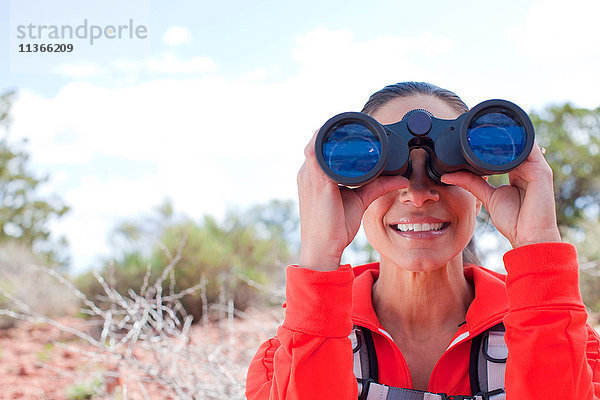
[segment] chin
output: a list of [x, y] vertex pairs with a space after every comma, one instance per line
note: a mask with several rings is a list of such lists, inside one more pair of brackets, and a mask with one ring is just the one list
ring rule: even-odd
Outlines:
[[462, 268], [462, 252], [458, 252], [457, 254], [440, 254], [437, 252], [435, 257], [432, 256], [433, 252], [431, 249], [423, 249], [421, 250], [415, 249], [413, 250], [407, 250], [401, 253], [396, 253], [391, 257], [387, 257], [384, 253], [380, 253], [381, 257], [381, 263], [390, 264], [401, 270], [409, 272], [432, 272], [446, 267], [451, 263], [458, 263]]
[[430, 272], [435, 271], [442, 268], [446, 266], [449, 260], [443, 261], [445, 260], [427, 258], [423, 257], [414, 257], [416, 256], [397, 258], [390, 258], [386, 259], [386, 258], [382, 256], [382, 262], [383, 262], [395, 265], [398, 268], [404, 271], [411, 272]]

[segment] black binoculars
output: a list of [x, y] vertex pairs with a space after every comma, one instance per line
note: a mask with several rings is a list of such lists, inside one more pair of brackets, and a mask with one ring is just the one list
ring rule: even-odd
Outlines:
[[534, 143], [534, 129], [530, 118], [520, 107], [506, 100], [486, 100], [454, 120], [435, 119], [427, 110], [416, 109], [409, 112], [398, 122], [384, 126], [368, 115], [358, 112], [346, 112], [332, 117], [320, 129], [316, 139], [316, 157], [321, 168], [329, 177], [341, 185], [352, 187], [364, 185], [382, 174], [389, 175], [401, 174], [409, 178], [411, 173], [410, 150], [421, 147], [427, 151], [426, 171], [433, 181], [438, 182], [443, 174], [460, 170], [467, 170], [481, 176], [506, 173], [520, 165], [530, 153]]

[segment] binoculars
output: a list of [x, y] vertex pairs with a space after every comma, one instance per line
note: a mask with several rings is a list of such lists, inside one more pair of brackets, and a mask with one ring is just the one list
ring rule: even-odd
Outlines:
[[331, 179], [344, 186], [357, 187], [366, 184], [380, 175], [403, 175], [408, 178], [411, 174], [410, 151], [415, 148], [424, 148], [427, 152], [426, 171], [431, 179], [439, 183], [443, 174], [460, 170], [467, 170], [480, 176], [506, 173], [520, 165], [530, 153], [534, 143], [534, 129], [530, 118], [520, 107], [506, 100], [486, 100], [453, 120], [437, 119], [426, 110], [418, 109], [410, 111], [398, 122], [384, 126], [368, 115], [358, 112], [345, 112], [332, 117], [319, 130], [316, 140], [316, 158], [321, 168]]

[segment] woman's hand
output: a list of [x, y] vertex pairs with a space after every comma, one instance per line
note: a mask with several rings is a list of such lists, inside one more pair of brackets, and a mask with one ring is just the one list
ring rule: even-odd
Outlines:
[[481, 201], [488, 211], [494, 225], [510, 242], [514, 248], [529, 244], [545, 242], [561, 241], [560, 233], [557, 226], [552, 176], [552, 170], [544, 158], [538, 146], [534, 145], [530, 154], [524, 162], [508, 174], [510, 185], [504, 185], [496, 188], [488, 183], [484, 178], [466, 171], [462, 171], [442, 175], [442, 182], [461, 187], [469, 191]]
[[386, 193], [408, 187], [408, 180], [401, 176], [381, 176], [366, 185], [355, 189], [350, 189], [342, 187], [325, 175], [319, 166], [315, 156], [315, 141], [318, 130], [305, 148], [306, 159], [298, 174], [297, 180], [299, 197], [301, 236], [300, 266], [317, 270], [330, 271], [338, 268], [343, 251], [352, 241], [358, 232], [364, 212], [373, 201]]

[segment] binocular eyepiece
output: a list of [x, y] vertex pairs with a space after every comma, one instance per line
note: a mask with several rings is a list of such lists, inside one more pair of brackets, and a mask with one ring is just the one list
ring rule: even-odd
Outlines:
[[443, 174], [460, 170], [467, 170], [481, 176], [506, 173], [520, 165], [530, 153], [534, 142], [534, 128], [528, 116], [520, 107], [506, 100], [487, 100], [453, 120], [436, 119], [426, 110], [416, 109], [409, 112], [398, 122], [384, 126], [368, 115], [358, 112], [347, 112], [336, 115], [326, 122], [318, 132], [315, 145], [317, 161], [324, 172], [340, 185], [354, 187], [364, 185], [382, 174], [389, 175], [401, 174], [408, 178], [411, 174], [410, 151], [415, 148], [423, 148], [428, 152], [426, 170], [431, 179], [438, 183]]

